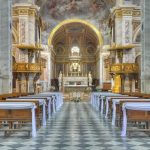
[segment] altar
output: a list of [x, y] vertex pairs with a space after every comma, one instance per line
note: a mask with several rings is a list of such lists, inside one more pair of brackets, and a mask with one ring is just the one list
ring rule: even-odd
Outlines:
[[81, 98], [79, 99], [83, 100], [87, 98], [88, 90], [87, 91], [88, 87], [88, 77], [63, 77], [63, 93], [68, 96], [66, 97], [70, 100], [71, 100], [76, 97], [77, 98]]
[[89, 95], [91, 87], [92, 87], [92, 79], [91, 68], [88, 69], [87, 64], [86, 64], [82, 61], [82, 57], [80, 49], [78, 46], [74, 46], [71, 48], [71, 52], [69, 58], [69, 62], [66, 63], [64, 67], [60, 70], [58, 77], [59, 85], [59, 91], [63, 92], [66, 100], [72, 100], [73, 98], [77, 98], [81, 100], [88, 99], [87, 95]]

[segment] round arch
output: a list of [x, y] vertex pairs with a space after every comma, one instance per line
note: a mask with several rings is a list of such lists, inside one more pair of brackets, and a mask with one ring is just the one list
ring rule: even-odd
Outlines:
[[136, 42], [136, 39], [139, 34], [141, 34], [141, 25], [139, 25], [136, 29], [133, 35], [133, 41]]
[[18, 34], [15, 28], [13, 26], [12, 28], [12, 35], [14, 38], [15, 43], [17, 43], [19, 38], [18, 39]]
[[64, 25], [66, 25], [72, 23], [80, 23], [85, 25], [92, 29], [96, 35], [98, 39], [99, 45], [102, 46], [103, 42], [102, 34], [101, 33], [94, 25], [87, 21], [80, 19], [68, 19], [70, 20], [65, 20], [59, 23], [52, 31], [49, 36], [48, 40], [48, 44], [49, 46], [52, 45], [52, 40], [55, 35], [55, 34], [59, 28], [60, 28]]

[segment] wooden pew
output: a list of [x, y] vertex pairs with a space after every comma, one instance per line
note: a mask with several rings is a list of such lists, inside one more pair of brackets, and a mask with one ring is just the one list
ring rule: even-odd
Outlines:
[[134, 93], [130, 93], [129, 96], [130, 96], [143, 97], [144, 94], [139, 92], [132, 92]]
[[[140, 99], [119, 99], [119, 100], [116, 104], [114, 99], [113, 101], [113, 109], [116, 109], [114, 110], [113, 110], [113, 114], [112, 125], [115, 125], [114, 122], [114, 115], [116, 115], [116, 119], [115, 119], [117, 124], [115, 124], [120, 127], [121, 127], [122, 119], [122, 105], [126, 102], [150, 102], [150, 100], [148, 99], [144, 99], [138, 98]], [[114, 105], [115, 103], [115, 107]], [[114, 114], [115, 113], [117, 114]]]
[[1, 94], [0, 97], [1, 100], [6, 100], [4, 99], [15, 97], [19, 97], [20, 95], [20, 93], [9, 93], [5, 94]]
[[1, 129], [0, 131], [4, 131], [5, 133], [5, 134], [16, 131], [28, 131], [29, 134], [31, 130], [31, 129], [26, 130], [16, 129], [12, 128], [12, 125], [10, 125], [14, 122], [32, 122], [32, 137], [35, 137], [36, 135], [36, 121], [35, 112], [36, 106], [34, 101], [34, 103], [30, 102], [18, 102], [0, 101], [0, 120], [1, 124], [3, 122], [8, 122], [9, 126], [9, 128], [7, 129]]
[[100, 90], [105, 91], [110, 91], [111, 89], [111, 83], [109, 83], [105, 82], [104, 84], [103, 82], [103, 88]]
[[150, 98], [150, 94], [142, 94], [143, 99], [144, 98], [148, 98], [149, 99]]
[[15, 99], [10, 98], [12, 99], [6, 99], [6, 102], [30, 102], [35, 103], [37, 108], [36, 111], [36, 116], [37, 124], [37, 128], [39, 128], [42, 126], [40, 125], [46, 126], [46, 108], [45, 105], [46, 107], [45, 103], [46, 104], [44, 100], [40, 99], [30, 99], [32, 98], [28, 99], [30, 98], [26, 99], [17, 98]]
[[100, 94], [100, 110], [101, 114], [103, 114], [105, 109], [105, 101], [107, 97], [116, 96], [116, 97], [120, 97], [121, 95], [121, 94], [107, 93], [108, 92]]
[[[140, 132], [138, 131], [150, 132], [149, 126], [150, 118], [150, 101], [143, 101], [145, 102], [142, 101], [138, 102], [127, 102], [123, 103], [122, 107], [123, 115], [122, 131], [121, 136], [126, 136], [127, 131], [128, 132], [130, 133], [132, 131], [136, 131]], [[130, 122], [145, 122], [146, 124], [145, 123], [145, 128], [137, 128], [131, 129], [133, 128], [128, 128], [128, 127], [127, 123]]]
[[115, 99], [132, 99], [130, 98], [134, 99], [138, 99], [138, 97], [135, 97], [123, 95], [121, 96], [111, 96], [106, 98], [106, 109], [105, 118], [110, 118], [111, 120], [112, 114], [112, 100]]
[[22, 96], [18, 98], [21, 99], [41, 99], [45, 100], [46, 104], [46, 115], [48, 118], [49, 119], [51, 117], [52, 111], [53, 106], [51, 106], [52, 104], [52, 98], [49, 96], [43, 96], [33, 95], [29, 95], [27, 96]]

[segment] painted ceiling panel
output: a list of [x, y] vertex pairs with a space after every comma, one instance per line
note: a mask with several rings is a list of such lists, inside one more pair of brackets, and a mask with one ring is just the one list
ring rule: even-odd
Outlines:
[[[46, 45], [47, 43], [47, 39], [49, 35], [49, 34], [56, 25], [62, 21], [66, 19], [70, 19], [77, 18], [86, 20], [90, 22], [96, 26], [96, 27], [102, 31], [107, 29], [105, 25], [105, 22], [106, 24], [110, 11], [110, 7], [111, 9], [114, 5], [115, 7], [116, 0], [13, 0], [13, 3], [23, 3], [27, 2], [29, 3], [33, 3], [37, 4], [40, 8], [40, 14], [42, 17], [44, 21], [45, 26], [45, 30], [43, 33], [43, 41]], [[140, 4], [140, 0], [124, 0], [124, 3], [127, 3]]]

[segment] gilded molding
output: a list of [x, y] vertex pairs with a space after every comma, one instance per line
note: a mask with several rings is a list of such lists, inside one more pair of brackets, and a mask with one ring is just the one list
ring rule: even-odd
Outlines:
[[110, 66], [110, 73], [120, 73], [118, 74], [122, 73], [124, 74], [133, 73], [138, 73], [139, 72], [139, 68], [137, 64], [133, 63], [125, 63], [121, 64], [115, 64]]
[[133, 13], [133, 17], [141, 17], [141, 10], [134, 10]]
[[39, 63], [14, 63], [13, 66], [13, 72], [30, 72], [28, 73], [37, 72], [35, 73], [40, 72], [42, 71], [42, 65]]
[[122, 7], [122, 8], [117, 9], [116, 8], [112, 14], [115, 18], [122, 18], [124, 16], [140, 17], [141, 15], [141, 10], [140, 9], [136, 9], [131, 7], [131, 8], [126, 7]]
[[42, 46], [39, 44], [33, 45], [29, 44], [31, 45], [19, 44], [21, 45], [17, 45], [17, 48], [22, 49], [35, 50], [43, 50]]
[[64, 25], [66, 25], [72, 23], [79, 23], [87, 25], [88, 27], [94, 31], [98, 39], [99, 45], [102, 45], [103, 44], [103, 40], [101, 32], [92, 24], [90, 22], [80, 19], [69, 19], [64, 21], [63, 21], [56, 26], [52, 31], [49, 36], [48, 40], [48, 44], [49, 46], [52, 45], [52, 41], [56, 32]]
[[12, 12], [13, 16], [25, 15], [29, 16], [36, 17], [36, 14], [37, 10], [33, 8], [25, 7], [16, 7], [18, 8], [13, 8], [13, 14]]
[[132, 44], [122, 45], [113, 44], [110, 48], [107, 49], [111, 51], [112, 50], [123, 50], [135, 48], [135, 45]]

